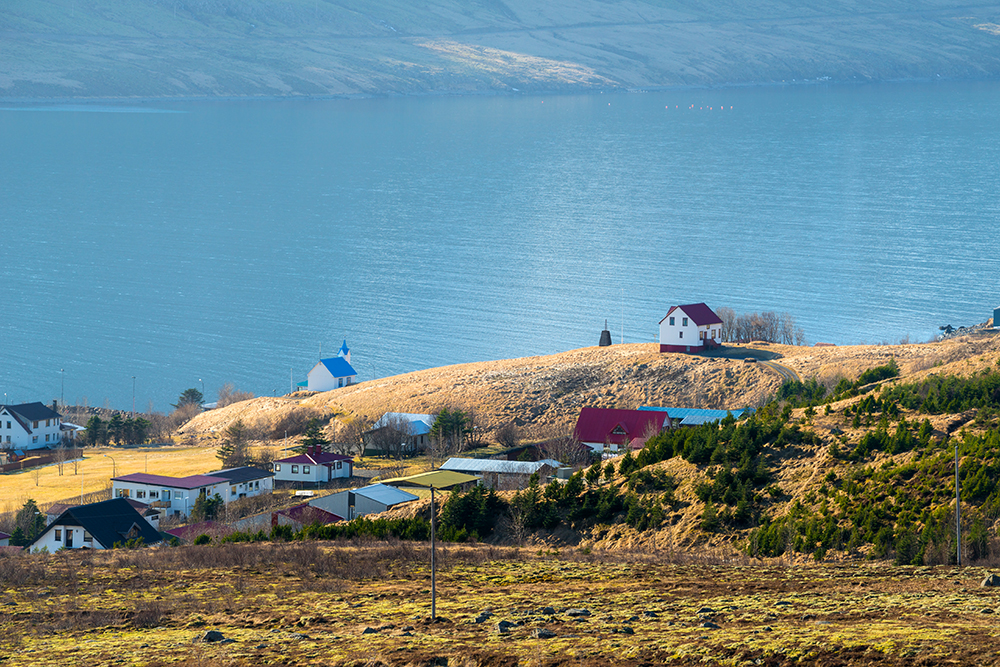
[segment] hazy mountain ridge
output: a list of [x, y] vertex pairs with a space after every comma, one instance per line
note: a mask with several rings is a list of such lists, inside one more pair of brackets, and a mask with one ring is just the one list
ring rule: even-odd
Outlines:
[[739, 85], [803, 81], [871, 81], [916, 78], [985, 78], [1000, 74], [1000, 5], [969, 6], [953, 2], [796, 4], [773, 2], [714, 4], [703, 2], [557, 2], [538, 6], [524, 1], [463, 3], [445, 0], [419, 6], [415, 3], [333, 2], [321, 0], [118, 0], [81, 7], [67, 0], [18, 3], [0, 16], [0, 96], [9, 98], [114, 97], [321, 96], [643, 88], [692, 85]]

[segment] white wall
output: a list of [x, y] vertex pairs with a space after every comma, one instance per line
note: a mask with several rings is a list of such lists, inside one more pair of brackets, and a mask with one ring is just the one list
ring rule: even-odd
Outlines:
[[32, 432], [28, 434], [12, 415], [5, 410], [0, 413], [0, 447], [7, 449], [36, 449], [56, 446], [61, 440], [60, 419], [43, 420], [27, 423]]
[[[160, 507], [169, 517], [178, 513], [184, 516], [190, 515], [201, 489], [178, 489], [156, 485], [115, 480], [113, 484], [113, 497], [128, 497], [149, 504], [159, 501], [169, 502], [169, 507]], [[229, 484], [215, 484], [204, 488], [210, 498], [217, 493], [227, 502], [229, 498]], [[169, 492], [169, 499], [164, 495]], [[155, 497], [150, 495], [156, 493]]]
[[[47, 528], [40, 539], [32, 546], [32, 552], [36, 549], [40, 550], [44, 547], [50, 552], [54, 552], [61, 548], [66, 547], [67, 541], [67, 532], [72, 532], [72, 549], [78, 549], [84, 547], [99, 549], [105, 548], [96, 540], [84, 542], [85, 532], [83, 528], [79, 526], [66, 526], [54, 525]], [[61, 540], [55, 541], [55, 535], [57, 530], [61, 532]]]
[[[690, 317], [678, 307], [660, 323], [660, 345], [687, 346], [701, 346], [702, 342], [699, 337], [698, 328]], [[674, 325], [670, 325], [671, 317], [674, 321]], [[683, 325], [686, 317], [688, 325]]]
[[346, 519], [350, 519], [349, 512], [349, 491], [345, 490], [323, 497], [314, 499], [309, 501], [309, 505], [325, 510]]
[[328, 481], [328, 472], [325, 466], [311, 463], [307, 464], [299, 463], [275, 462], [273, 471], [275, 475], [274, 479], [280, 481], [310, 483], [322, 483]]

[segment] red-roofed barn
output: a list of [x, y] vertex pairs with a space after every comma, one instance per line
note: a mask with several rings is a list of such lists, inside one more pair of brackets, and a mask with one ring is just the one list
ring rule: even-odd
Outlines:
[[718, 347], [721, 342], [722, 320], [704, 302], [694, 304], [673, 306], [659, 324], [660, 351], [690, 353]]
[[659, 412], [651, 416], [649, 411], [594, 408], [586, 407], [581, 409], [574, 434], [577, 440], [595, 451], [600, 452], [607, 448], [613, 452], [639, 438], [643, 439], [656, 434], [662, 430], [664, 422], [668, 417], [665, 413]]

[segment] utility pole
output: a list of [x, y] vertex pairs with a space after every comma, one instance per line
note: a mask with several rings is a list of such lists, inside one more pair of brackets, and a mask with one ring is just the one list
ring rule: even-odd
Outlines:
[[958, 566], [961, 566], [961, 521], [960, 498], [959, 466], [958, 451], [958, 445], [955, 445], [955, 483], [956, 505], [956, 561]]
[[133, 381], [132, 402], [132, 412], [131, 417], [134, 418], [135, 414], [135, 388], [136, 376], [132, 376]]
[[61, 378], [61, 386], [60, 405], [61, 409], [64, 404], [64, 369], [60, 368]]
[[624, 342], [624, 288], [621, 289], [622, 296], [621, 303], [622, 314], [621, 331], [621, 344], [625, 343]]
[[431, 622], [436, 621], [436, 560], [435, 556], [436, 538], [436, 516], [434, 488], [435, 487], [431, 486], [431, 580]]

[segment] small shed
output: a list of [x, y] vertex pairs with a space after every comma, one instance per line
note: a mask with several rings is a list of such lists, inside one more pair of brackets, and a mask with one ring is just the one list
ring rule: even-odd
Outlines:
[[395, 506], [418, 499], [417, 495], [383, 484], [377, 484], [359, 488], [342, 491], [309, 501], [308, 505], [347, 519], [352, 519], [369, 514], [384, 512]]
[[553, 459], [546, 459], [534, 462], [452, 457], [441, 466], [441, 470], [445, 470], [481, 476], [483, 485], [499, 490], [519, 490], [527, 487], [532, 475], [537, 473], [543, 481], [554, 474], [557, 469], [562, 467], [562, 463]]

